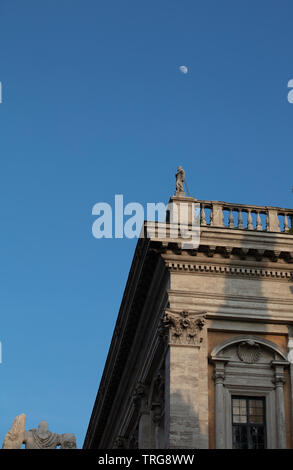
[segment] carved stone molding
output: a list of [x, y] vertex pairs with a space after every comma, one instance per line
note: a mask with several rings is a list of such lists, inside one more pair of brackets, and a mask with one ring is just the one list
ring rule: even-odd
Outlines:
[[198, 314], [190, 313], [186, 311], [176, 312], [170, 310], [166, 310], [164, 316], [162, 320], [162, 324], [163, 328], [167, 333], [169, 341], [169, 344], [186, 345], [200, 347], [200, 343], [202, 342], [202, 331], [205, 324], [206, 314]]
[[[197, 254], [204, 254], [208, 257], [212, 257], [217, 254], [224, 258], [228, 258], [233, 254], [234, 259], [248, 259], [260, 261], [265, 258], [274, 262], [280, 258], [288, 262], [292, 262], [292, 249], [289, 245], [284, 246], [280, 246], [280, 250], [275, 244], [263, 248], [266, 244], [264, 243], [262, 247], [260, 243], [256, 246], [254, 242], [249, 246], [239, 246], [239, 243], [226, 245], [220, 242], [220, 244], [216, 244], [216, 240], [212, 239], [210, 241], [204, 240], [195, 250]], [[160, 247], [158, 250], [165, 253], [167, 252], [177, 254], [187, 253], [191, 255], [190, 250], [182, 250], [181, 242], [165, 242], [160, 241]]]
[[293, 277], [293, 271], [283, 270], [279, 269], [279, 270], [267, 268], [257, 268], [245, 266], [219, 265], [204, 264], [199, 264], [179, 262], [167, 262], [167, 266], [171, 272], [198, 272], [214, 274], [225, 274], [237, 276], [248, 277], [274, 278], [291, 280]]

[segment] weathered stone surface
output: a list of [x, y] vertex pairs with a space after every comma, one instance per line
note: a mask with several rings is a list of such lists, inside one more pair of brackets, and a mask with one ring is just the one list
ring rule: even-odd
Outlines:
[[37, 430], [33, 428], [33, 429], [25, 432], [24, 438], [25, 448], [28, 449], [56, 449], [58, 445], [61, 445], [60, 435], [51, 432], [48, 428], [48, 424], [46, 421], [42, 421], [39, 426]]
[[5, 449], [19, 449], [22, 444], [24, 439], [25, 429], [25, 422], [26, 416], [25, 414], [21, 414], [15, 418], [12, 425], [10, 429], [7, 433], [4, 439], [4, 442], [2, 448]]
[[62, 434], [60, 438], [61, 449], [72, 449], [76, 448], [76, 439], [74, 434], [70, 433], [64, 433], [66, 434]]

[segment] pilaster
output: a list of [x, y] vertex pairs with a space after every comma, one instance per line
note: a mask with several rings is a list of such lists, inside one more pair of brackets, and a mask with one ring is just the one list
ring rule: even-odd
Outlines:
[[163, 329], [168, 346], [165, 364], [165, 432], [166, 448], [187, 448], [191, 449], [202, 448], [208, 448], [208, 400], [207, 359], [206, 348], [207, 338], [205, 320], [205, 315], [201, 313], [196, 314], [185, 311], [180, 312], [166, 309], [164, 317], [162, 321]]

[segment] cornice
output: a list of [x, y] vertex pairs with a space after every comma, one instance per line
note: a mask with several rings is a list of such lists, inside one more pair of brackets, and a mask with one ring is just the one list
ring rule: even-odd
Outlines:
[[148, 290], [158, 258], [157, 252], [149, 249], [148, 239], [140, 239], [138, 243], [127, 282], [112, 339], [103, 374], [88, 428], [83, 447], [86, 448], [99, 448], [100, 443], [107, 420], [109, 414], [120, 382], [131, 346], [133, 342]]
[[[259, 231], [243, 229], [234, 229], [225, 227], [207, 226], [200, 226], [200, 238], [199, 242], [200, 246], [209, 246], [209, 245], [223, 249], [226, 248], [229, 250], [235, 249], [269, 251], [276, 251], [287, 253], [292, 257], [293, 249], [293, 233]], [[166, 232], [164, 237], [160, 236], [159, 224], [154, 222], [152, 230], [145, 224], [145, 236], [149, 236], [151, 242], [161, 243], [165, 248], [177, 245], [179, 249], [186, 240], [179, 235], [177, 238], [171, 236], [172, 232], [168, 224], [166, 226]]]

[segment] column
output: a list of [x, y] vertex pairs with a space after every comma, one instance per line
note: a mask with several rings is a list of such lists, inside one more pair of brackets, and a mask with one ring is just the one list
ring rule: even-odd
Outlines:
[[213, 360], [215, 363], [215, 372], [214, 376], [215, 384], [215, 433], [216, 449], [225, 449], [225, 411], [224, 390], [225, 368], [225, 364], [227, 360], [218, 359], [214, 358]]
[[275, 386], [276, 411], [276, 422], [277, 430], [276, 428], [277, 436], [277, 448], [282, 449], [286, 449], [286, 427], [285, 416], [284, 397], [284, 393], [283, 386], [285, 382], [284, 373], [284, 362], [274, 361], [271, 363], [275, 370], [275, 376], [274, 380]]
[[293, 449], [293, 328], [290, 326], [288, 329], [289, 334], [288, 343], [287, 348], [288, 346], [288, 361], [290, 365], [290, 395], [291, 415], [291, 446]]

